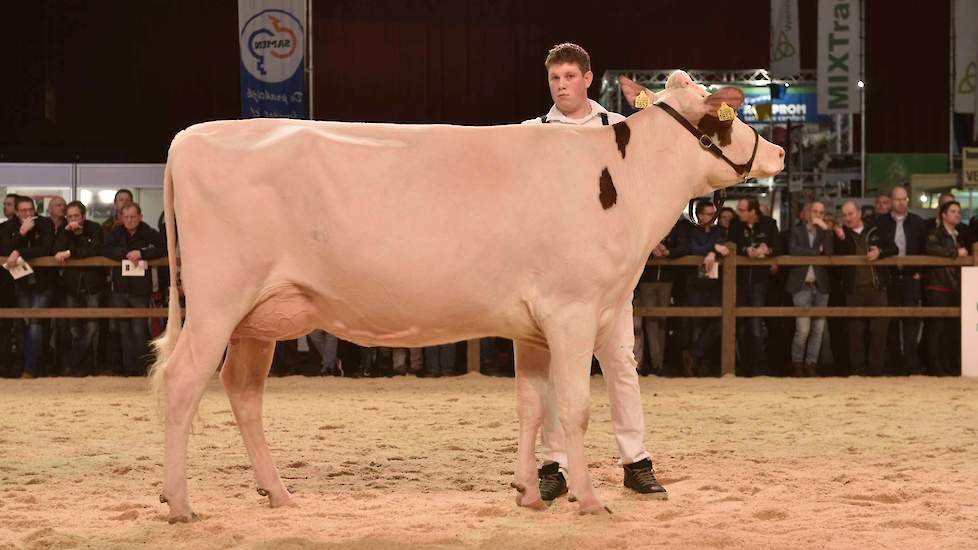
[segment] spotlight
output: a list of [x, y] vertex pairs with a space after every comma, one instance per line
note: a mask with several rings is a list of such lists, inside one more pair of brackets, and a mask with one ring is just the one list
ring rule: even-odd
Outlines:
[[862, 88], [866, 87], [865, 86], [865, 84], [863, 80], [859, 80], [857, 83], [857, 87]]

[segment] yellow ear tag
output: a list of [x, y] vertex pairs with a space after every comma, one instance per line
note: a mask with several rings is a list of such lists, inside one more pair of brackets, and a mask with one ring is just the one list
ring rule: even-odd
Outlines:
[[718, 119], [721, 121], [728, 121], [733, 120], [736, 116], [736, 111], [725, 103], [721, 103], [721, 105], [718, 111]]
[[643, 89], [636, 97], [635, 102], [635, 109], [644, 109], [648, 107], [650, 103], [648, 93], [647, 95], [646, 90]]

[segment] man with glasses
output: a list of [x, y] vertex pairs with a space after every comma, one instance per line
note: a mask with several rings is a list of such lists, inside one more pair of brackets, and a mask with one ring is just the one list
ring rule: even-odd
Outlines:
[[[40, 257], [50, 256], [52, 250], [54, 230], [51, 220], [37, 215], [34, 200], [29, 197], [18, 197], [15, 202], [16, 216], [0, 226], [0, 254], [8, 256], [5, 265], [8, 269], [16, 267], [20, 259], [27, 261]], [[51, 268], [33, 268], [34, 272], [14, 281], [14, 287], [18, 307], [32, 309], [49, 307], [52, 299], [57, 277], [56, 269]], [[39, 375], [44, 338], [44, 325], [39, 318], [27, 319], [27, 329], [24, 340], [24, 361], [21, 378], [33, 378]]]

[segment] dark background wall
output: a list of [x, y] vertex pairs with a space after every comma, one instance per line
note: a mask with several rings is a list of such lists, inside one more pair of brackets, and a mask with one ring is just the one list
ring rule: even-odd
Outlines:
[[[316, 0], [314, 11], [316, 119], [483, 124], [515, 122], [544, 112], [551, 106], [542, 63], [549, 46], [562, 41], [579, 42], [591, 52], [596, 79], [607, 69], [735, 69], [765, 67], [768, 61], [769, 0], [617, 2], [570, 0], [559, 4], [521, 0]], [[236, 0], [37, 0], [6, 7], [4, 80], [0, 86], [0, 161], [108, 161], [163, 162], [172, 134], [195, 122], [240, 116]], [[866, 0], [866, 39], [868, 95], [867, 146], [871, 152], [946, 152], [948, 145], [948, 32], [950, 8], [946, 0], [922, 4], [908, 1]], [[802, 67], [815, 68], [816, 0], [800, 0]]]

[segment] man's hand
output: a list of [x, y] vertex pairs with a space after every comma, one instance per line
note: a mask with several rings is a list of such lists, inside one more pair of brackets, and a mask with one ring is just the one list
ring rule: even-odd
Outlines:
[[653, 249], [652, 254], [656, 258], [668, 256], [668, 250], [661, 242]]
[[963, 248], [958, 248], [958, 257], [961, 257], [968, 256], [968, 252], [967, 249]]
[[842, 227], [838, 225], [837, 224], [834, 228], [835, 236], [836, 234], [837, 239], [841, 240], [845, 240], [845, 235], [844, 231]]
[[55, 260], [59, 262], [60, 264], [65, 265], [66, 261], [71, 255], [70, 251], [66, 250], [58, 252], [54, 255]]
[[20, 256], [19, 251], [15, 250], [8, 256], [5, 265], [11, 268], [15, 267]]
[[758, 257], [762, 258], [771, 254], [771, 250], [766, 243], [762, 243], [757, 247], [758, 253]]
[[812, 224], [824, 230], [828, 230], [828, 224], [821, 218], [815, 218], [812, 220]]
[[34, 216], [23, 221], [20, 226], [19, 232], [21, 236], [25, 236], [29, 232], [35, 227]]
[[703, 264], [704, 268], [704, 272], [708, 273], [712, 271], [713, 268], [716, 263], [716, 254], [711, 251], [704, 258]]
[[82, 229], [82, 223], [78, 221], [72, 221], [67, 224], [65, 228], [68, 232], [69, 231], [75, 232], [74, 231]]
[[874, 261], [878, 259], [880, 255], [880, 249], [875, 246], [871, 246], [866, 254], [866, 258], [870, 261]]
[[141, 260], [141, 252], [138, 250], [133, 250], [126, 254], [126, 259], [135, 264]]
[[722, 256], [725, 257], [729, 254], [729, 248], [724, 245], [719, 244], [715, 244], [714, 249], [714, 250]]

